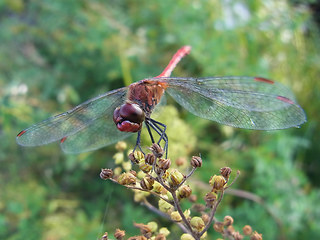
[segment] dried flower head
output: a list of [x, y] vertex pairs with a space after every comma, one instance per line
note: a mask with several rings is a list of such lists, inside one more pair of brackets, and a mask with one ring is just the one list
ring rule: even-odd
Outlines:
[[179, 198], [187, 198], [191, 195], [192, 191], [192, 190], [188, 185], [185, 185], [181, 186], [178, 190], [178, 194]]
[[157, 165], [159, 169], [165, 171], [170, 168], [171, 164], [171, 160], [169, 159], [159, 159], [159, 160]]
[[217, 232], [222, 233], [224, 229], [224, 224], [221, 222], [215, 222], [213, 225], [214, 230]]
[[202, 166], [202, 158], [198, 156], [192, 156], [191, 162], [191, 166], [195, 168], [198, 168]]
[[206, 203], [206, 207], [211, 208], [212, 208], [217, 198], [217, 193], [213, 192], [210, 192], [206, 194], [204, 199]]
[[242, 240], [244, 237], [237, 231], [238, 232], [234, 232], [232, 235], [234, 238], [234, 240]]
[[113, 170], [111, 169], [103, 168], [105, 169], [101, 169], [100, 176], [100, 178], [104, 180], [109, 179], [113, 177]]
[[180, 239], [183, 240], [195, 240], [192, 236], [192, 235], [185, 233], [186, 234], [182, 234]]
[[147, 176], [143, 178], [140, 182], [140, 185], [142, 189], [147, 190], [151, 190], [153, 188], [154, 180], [155, 179], [153, 179], [149, 176], [147, 174]]
[[166, 194], [167, 192], [167, 190], [159, 183], [158, 182], [154, 182], [153, 187], [153, 191], [159, 194]]
[[178, 211], [174, 211], [170, 214], [170, 218], [174, 221], [177, 222], [181, 222], [182, 220], [182, 218]]
[[154, 240], [166, 240], [166, 238], [164, 234], [159, 233], [159, 234], [155, 236]]
[[144, 159], [139, 162], [139, 167], [143, 172], [148, 173], [152, 170], [152, 165], [150, 165], [144, 162], [146, 161]]
[[118, 229], [116, 229], [116, 231], [114, 235], [114, 237], [118, 240], [122, 240], [123, 239], [125, 235], [125, 231]]
[[211, 178], [209, 182], [210, 185], [213, 186], [213, 189], [219, 191], [219, 190], [223, 190], [224, 186], [226, 183], [225, 179], [223, 179], [225, 178], [219, 175], [215, 175], [212, 177]]
[[226, 228], [226, 232], [230, 235], [232, 236], [235, 231], [234, 227], [232, 226], [234, 225], [230, 225]]
[[138, 223], [134, 223], [134, 226], [140, 229], [141, 234], [147, 238], [149, 238], [153, 235], [152, 234], [151, 228], [147, 225]]
[[157, 231], [158, 227], [158, 224], [156, 222], [152, 221], [150, 222], [147, 223], [147, 224], [151, 230], [152, 233], [153, 231], [153, 233]]
[[169, 177], [169, 185], [173, 187], [176, 186], [178, 186], [184, 179], [184, 175], [176, 169], [173, 169], [170, 174]]
[[252, 231], [252, 229], [250, 225], [245, 225], [242, 230], [244, 235], [248, 235], [247, 236], [251, 235]]
[[220, 173], [224, 178], [228, 180], [232, 171], [231, 168], [227, 167], [222, 168], [220, 169]]
[[210, 219], [209, 215], [205, 213], [203, 214], [202, 214], [201, 218], [202, 218], [205, 224], [209, 224], [208, 223]]
[[155, 143], [153, 143], [151, 147], [150, 148], [150, 149], [155, 156], [156, 158], [160, 158], [162, 157], [164, 152], [160, 145], [159, 145]]
[[163, 234], [166, 238], [170, 233], [170, 231], [165, 227], [163, 227], [159, 229], [159, 234]]
[[160, 199], [158, 203], [159, 210], [165, 213], [170, 214], [172, 212], [173, 208], [173, 206], [164, 200], [162, 199]]
[[230, 216], [225, 216], [224, 219], [224, 225], [227, 226], [232, 225], [234, 221], [232, 217]]
[[250, 238], [250, 240], [262, 240], [263, 238], [262, 239], [262, 234], [259, 234], [259, 233], [255, 231], [256, 232], [253, 232]]
[[119, 184], [124, 185], [134, 185], [136, 182], [136, 178], [132, 173], [128, 172], [126, 173], [124, 173], [119, 176], [117, 181], [118, 181]]
[[145, 163], [150, 164], [148, 165], [153, 165], [154, 164], [156, 159], [154, 155], [149, 153], [145, 156]]
[[190, 220], [190, 224], [193, 230], [197, 232], [201, 232], [204, 229], [205, 225], [205, 224], [201, 217], [194, 217]]
[[139, 162], [139, 160], [135, 157], [134, 152], [131, 152], [128, 156], [128, 157], [133, 164], [138, 164]]

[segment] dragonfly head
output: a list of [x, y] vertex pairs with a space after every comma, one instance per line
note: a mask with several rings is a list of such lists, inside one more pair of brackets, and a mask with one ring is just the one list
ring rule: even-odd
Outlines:
[[129, 102], [126, 102], [126, 103], [122, 105], [114, 110], [113, 119], [117, 127], [120, 131], [129, 132], [136, 132], [140, 130], [142, 126], [142, 124], [145, 118], [145, 114], [143, 110], [137, 104]]

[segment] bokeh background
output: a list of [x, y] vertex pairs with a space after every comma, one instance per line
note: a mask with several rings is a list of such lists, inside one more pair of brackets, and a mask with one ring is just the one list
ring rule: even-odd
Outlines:
[[[280, 0], [219, 1], [183, 0], [140, 1], [58, 0], [0, 0], [0, 223], [0, 239], [97, 239], [106, 231], [113, 233], [116, 228], [125, 229], [129, 235], [138, 234], [132, 223], [155, 221], [173, 231], [171, 239], [179, 239], [179, 231], [173, 224], [159, 217], [133, 201], [133, 192], [99, 178], [100, 167], [114, 167], [113, 155], [116, 151], [112, 146], [93, 152], [76, 155], [64, 155], [57, 144], [33, 148], [21, 148], [15, 142], [15, 135], [23, 129], [52, 115], [63, 112], [88, 99], [101, 93], [127, 85], [142, 78], [159, 75], [174, 52], [183, 45], [192, 45], [192, 53], [181, 62], [174, 72], [173, 76], [191, 76], [196, 77], [234, 75], [261, 76], [279, 81], [293, 89], [300, 104], [305, 110], [309, 121], [300, 128], [271, 132], [252, 131], [230, 128], [194, 116], [183, 109], [169, 97], [157, 119], [167, 124], [170, 142], [169, 155], [173, 161], [179, 156], [186, 157], [200, 153], [204, 160], [204, 167], [197, 172], [194, 180], [206, 184], [211, 176], [219, 171], [219, 167], [228, 166], [243, 173], [232, 189], [248, 191], [253, 194], [249, 197], [236, 191], [226, 195], [217, 213], [218, 219], [226, 215], [232, 215], [238, 228], [248, 224], [263, 235], [265, 239], [318, 239], [320, 235], [320, 190], [320, 141], [319, 108], [320, 104], [319, 5], [318, 1]], [[205, 190], [199, 187], [194, 191], [199, 197], [200, 203]], [[209, 232], [210, 240], [219, 237], [211, 228]], [[132, 147], [136, 139], [130, 138], [126, 142]]]

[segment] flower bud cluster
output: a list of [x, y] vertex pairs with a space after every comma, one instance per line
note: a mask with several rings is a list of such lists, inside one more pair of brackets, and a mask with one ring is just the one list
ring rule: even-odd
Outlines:
[[[197, 202], [197, 196], [192, 194], [192, 188], [184, 183], [194, 172], [198, 168], [202, 167], [202, 159], [198, 156], [192, 156], [190, 163], [192, 169], [186, 176], [178, 170], [188, 165], [185, 158], [180, 158], [173, 162], [169, 159], [163, 157], [164, 150], [158, 144], [154, 144], [150, 147], [151, 153], [146, 154], [140, 151], [134, 151], [129, 154], [129, 161], [124, 161], [124, 151], [127, 145], [120, 141], [115, 147], [119, 152], [114, 155], [115, 162], [118, 166], [114, 170], [110, 169], [102, 169], [100, 175], [101, 179], [111, 179], [112, 181], [130, 188], [134, 191], [134, 200], [142, 203], [151, 205], [147, 198], [151, 194], [159, 197], [158, 205], [158, 209], [169, 217], [174, 222], [184, 225], [188, 230], [190, 234], [183, 234], [180, 239], [205, 239], [208, 227], [212, 225], [213, 217], [212, 212], [214, 213], [221, 200], [232, 170], [227, 167], [220, 169], [220, 175], [215, 175], [211, 177], [209, 183], [212, 187], [211, 191], [206, 194], [204, 198], [206, 205], [198, 204], [198, 211], [201, 215], [201, 217], [191, 215], [190, 209], [182, 209], [180, 205], [180, 200], [188, 198], [191, 203]], [[251, 235], [259, 239], [259, 234], [253, 234], [247, 225], [243, 230], [243, 234], [234, 230], [232, 217], [226, 216], [223, 222], [216, 221], [213, 225], [213, 228], [225, 236], [225, 233], [233, 239], [242, 239], [244, 235]], [[146, 239], [165, 240], [169, 232], [166, 228], [158, 230], [158, 226], [154, 221], [147, 224], [135, 223], [135, 227], [139, 228], [141, 235], [127, 239]], [[124, 239], [125, 235], [125, 231], [117, 230], [114, 236], [117, 239]], [[170, 166], [175, 163], [176, 169]], [[134, 172], [133, 167], [140, 170]], [[211, 213], [207, 212], [209, 208]]]

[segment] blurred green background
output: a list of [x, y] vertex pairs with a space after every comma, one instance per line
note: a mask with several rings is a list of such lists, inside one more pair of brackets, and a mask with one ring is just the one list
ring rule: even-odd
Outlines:
[[[191, 76], [195, 77], [233, 75], [263, 76], [281, 82], [293, 89], [300, 104], [305, 110], [309, 122], [298, 128], [272, 132], [253, 131], [229, 128], [194, 116], [179, 106], [169, 97], [161, 115], [157, 119], [167, 124], [170, 143], [169, 154], [173, 161], [176, 157], [202, 153], [204, 167], [196, 172], [195, 180], [205, 182], [223, 166], [228, 166], [242, 173], [233, 189], [247, 190], [255, 195], [254, 201], [230, 193], [225, 197], [217, 214], [218, 219], [226, 215], [232, 215], [239, 230], [248, 223], [267, 239], [320, 239], [320, 221], [319, 192], [320, 180], [319, 141], [320, 97], [319, 78], [320, 74], [319, 33], [319, 4], [315, 1], [252, 0], [246, 1], [205, 1], [169, 0], [155, 1], [41, 0], [0, 0], [0, 7], [0, 178], [0, 239], [97, 239], [106, 231], [114, 233], [115, 228], [125, 229], [129, 235], [138, 234], [138, 230], [132, 226], [133, 221], [145, 223], [154, 220], [172, 230], [177, 230], [174, 225], [133, 202], [131, 191], [99, 178], [100, 167], [114, 167], [112, 156], [115, 152], [114, 145], [94, 152], [77, 155], [64, 155], [57, 144], [31, 148], [18, 147], [15, 141], [16, 134], [23, 129], [52, 115], [63, 112], [84, 101], [99, 94], [160, 73], [176, 50], [183, 45], [192, 45], [192, 51], [174, 71], [173, 76]], [[204, 189], [198, 189], [199, 201], [203, 202]], [[210, 239], [218, 237], [211, 227], [209, 233]], [[187, 140], [180, 137], [182, 132], [188, 132]], [[171, 239], [178, 239], [179, 231], [171, 235]], [[127, 142], [133, 146], [135, 139], [130, 137]]]

